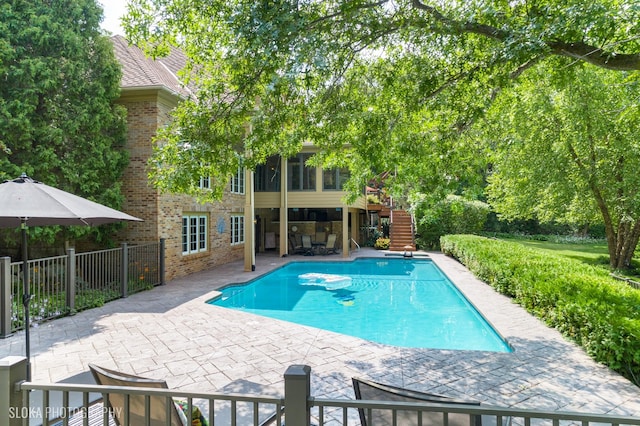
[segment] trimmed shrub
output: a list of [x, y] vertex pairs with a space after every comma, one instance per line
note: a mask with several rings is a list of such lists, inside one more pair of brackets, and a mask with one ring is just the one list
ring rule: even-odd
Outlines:
[[640, 386], [640, 291], [612, 278], [607, 270], [515, 243], [471, 235], [448, 235], [441, 238], [442, 252], [457, 259], [479, 278], [500, 292], [511, 297], [528, 311], [560, 331], [563, 335], [581, 345], [592, 358], [618, 372]]

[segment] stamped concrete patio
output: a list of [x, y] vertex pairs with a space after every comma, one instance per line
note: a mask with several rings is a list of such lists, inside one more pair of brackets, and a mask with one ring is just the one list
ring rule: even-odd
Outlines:
[[[230, 283], [247, 281], [292, 260], [319, 261], [342, 260], [339, 256], [289, 257], [258, 255], [255, 272], [243, 272], [242, 263], [236, 262], [172, 281], [164, 286], [109, 303], [102, 307], [43, 324], [31, 331], [33, 382], [55, 382], [88, 370], [89, 363], [149, 377], [166, 379], [170, 387], [201, 392], [214, 391], [237, 379], [245, 379], [282, 388], [284, 370], [291, 364], [306, 364], [312, 366], [312, 396], [354, 399], [350, 380], [354, 375], [401, 386], [453, 396], [474, 398], [499, 406], [640, 416], [640, 388], [607, 368], [594, 362], [579, 348], [474, 277], [458, 262], [439, 253], [429, 253], [431, 257], [485, 317], [514, 348], [513, 353], [397, 348], [329, 332], [205, 304], [213, 296], [216, 289]], [[19, 333], [0, 341], [0, 357], [24, 354], [24, 334]], [[384, 256], [384, 252], [362, 249], [351, 256]]]

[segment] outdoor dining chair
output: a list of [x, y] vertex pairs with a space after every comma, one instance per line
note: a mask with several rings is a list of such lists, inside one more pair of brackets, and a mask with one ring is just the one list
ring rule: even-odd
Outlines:
[[298, 244], [294, 235], [289, 234], [288, 236], [291, 253], [289, 254], [301, 254], [305, 253], [305, 250], [301, 244]]
[[[118, 393], [108, 393], [105, 403], [118, 426], [124, 425], [124, 418], [126, 405], [125, 401], [128, 397], [129, 421], [131, 425], [146, 425], [146, 404], [144, 395], [126, 395]], [[166, 381], [145, 378], [116, 371], [89, 364], [90, 370], [97, 384], [111, 386], [145, 387], [150, 388], [168, 389]], [[167, 420], [171, 426], [184, 426], [184, 421], [175, 404], [165, 397], [151, 396], [149, 403], [149, 426], [167, 426]], [[166, 419], [169, 413], [170, 419]], [[170, 406], [166, 405], [168, 401]]]
[[[389, 426], [393, 425], [412, 426], [416, 425], [432, 426], [448, 424], [450, 426], [482, 426], [482, 416], [459, 413], [447, 413], [447, 422], [445, 423], [445, 413], [438, 411], [420, 411], [422, 418], [419, 422], [419, 411], [403, 410], [396, 411], [395, 423], [393, 418], [394, 412], [390, 409], [358, 409], [362, 426]], [[419, 402], [429, 404], [449, 404], [480, 405], [479, 401], [454, 399], [438, 395], [421, 392], [356, 378], [352, 378], [356, 399], [363, 400], [406, 402]]]
[[323, 254], [328, 254], [335, 253], [337, 254], [336, 244], [337, 236], [336, 234], [329, 234], [327, 238], [327, 242], [322, 251]]
[[311, 236], [304, 234], [306, 235], [302, 235], [302, 244], [305, 257], [307, 255], [313, 255], [315, 254], [313, 248]]
[[[124, 417], [128, 398], [129, 425], [162, 426], [187, 426], [188, 421], [185, 413], [172, 399], [162, 396], [150, 396], [148, 400], [149, 410], [147, 419], [147, 397], [143, 395], [126, 395], [119, 393], [107, 393], [105, 402], [114, 421], [117, 426], [125, 426]], [[227, 401], [216, 401], [215, 410], [215, 424], [232, 424], [232, 413], [234, 409], [239, 424], [254, 424], [254, 416], [259, 416], [258, 425], [263, 426], [270, 425], [277, 421], [277, 417], [283, 415], [283, 409], [277, 410], [270, 404], [257, 406], [249, 402], [239, 402], [233, 406]], [[148, 388], [168, 389], [166, 381], [145, 378], [108, 369], [89, 364], [90, 370], [97, 384], [111, 386], [143, 387]], [[265, 395], [275, 395], [276, 391], [270, 387], [244, 380], [237, 380], [230, 383], [220, 390], [223, 393], [231, 393]], [[192, 414], [195, 421], [197, 416], [204, 414], [194, 405], [192, 409]], [[204, 417], [199, 418], [200, 422], [195, 422], [204, 425], [208, 420]], [[254, 414], [254, 409], [259, 411]]]

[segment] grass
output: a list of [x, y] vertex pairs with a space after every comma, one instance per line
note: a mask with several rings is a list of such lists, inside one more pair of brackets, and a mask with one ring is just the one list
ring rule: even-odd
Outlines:
[[608, 268], [609, 259], [608, 250], [606, 242], [598, 240], [595, 242], [571, 243], [520, 239], [512, 240], [523, 245], [551, 252], [555, 254], [574, 259], [593, 265], [602, 265]]
[[[547, 251], [568, 258], [575, 259], [590, 265], [596, 266], [600, 266], [610, 272], [609, 265], [609, 257], [607, 244], [605, 240], [588, 240], [590, 239], [569, 240], [550, 236], [549, 239], [508, 238], [508, 241], [516, 242], [525, 246]], [[640, 277], [640, 258], [637, 258], [637, 252], [632, 261], [632, 269], [625, 271], [617, 271], [616, 274], [628, 278], [636, 280]]]

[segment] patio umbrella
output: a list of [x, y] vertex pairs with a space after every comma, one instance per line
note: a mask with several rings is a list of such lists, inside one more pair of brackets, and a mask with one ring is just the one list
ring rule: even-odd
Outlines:
[[93, 226], [123, 221], [139, 221], [142, 220], [108, 207], [44, 184], [29, 178], [25, 173], [18, 178], [0, 184], [0, 228], [21, 227], [22, 241], [23, 275], [24, 292], [22, 300], [24, 309], [27, 368], [27, 380], [31, 379], [29, 329], [29, 302], [31, 298], [29, 287], [29, 277], [27, 265], [27, 238], [26, 231], [28, 226], [67, 225]]

